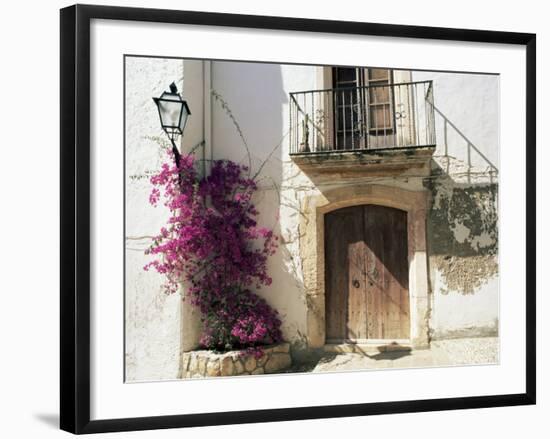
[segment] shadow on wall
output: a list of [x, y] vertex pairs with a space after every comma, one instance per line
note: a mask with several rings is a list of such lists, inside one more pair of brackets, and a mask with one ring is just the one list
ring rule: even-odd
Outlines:
[[213, 103], [213, 122], [214, 126], [213, 143], [213, 151], [214, 159], [227, 158], [247, 165], [247, 149], [250, 153], [253, 173], [268, 159], [262, 169], [262, 174], [280, 185], [282, 170], [281, 156], [283, 125], [283, 107], [289, 101], [283, 87], [281, 65], [275, 64], [223, 62], [214, 62], [213, 67], [213, 92], [220, 95], [226, 102], [230, 113], [217, 102]]
[[[443, 144], [444, 154], [436, 157], [432, 161], [432, 176], [424, 183], [433, 196], [428, 216], [427, 233], [430, 262], [444, 275], [448, 290], [472, 295], [483, 283], [498, 273], [498, 169], [441, 111], [434, 107], [435, 111], [443, 120]], [[458, 137], [463, 140], [466, 157], [465, 161], [457, 159], [449, 154], [449, 136]], [[472, 164], [473, 154], [477, 154], [477, 167]]]
[[284, 110], [289, 101], [284, 89], [281, 65], [275, 64], [222, 62], [215, 62], [213, 66], [213, 92], [223, 99], [226, 104], [226, 109], [220, 99], [213, 99], [213, 159], [228, 159], [248, 165], [247, 151], [250, 151], [252, 175], [261, 170], [258, 179], [260, 189], [255, 198], [256, 207], [260, 213], [258, 224], [271, 228], [277, 236], [282, 236], [279, 249], [268, 261], [268, 271], [273, 280], [272, 286], [263, 287], [257, 292], [269, 302], [280, 314], [284, 338], [293, 343], [300, 333], [300, 322], [304, 320], [302, 315], [305, 309], [303, 299], [300, 294], [284, 294], [284, 293], [303, 289], [303, 284], [300, 280], [298, 262], [293, 255], [292, 249], [294, 237], [289, 237], [288, 231], [280, 220], [280, 210], [285, 204], [280, 191], [283, 176], [282, 159], [286, 128]]
[[446, 174], [449, 175], [454, 172], [451, 167], [451, 160], [453, 157], [449, 154], [450, 144], [450, 137], [454, 137], [458, 142], [462, 144], [462, 148], [465, 152], [465, 158], [464, 162], [465, 172], [465, 178], [468, 183], [472, 183], [472, 178], [473, 160], [483, 163], [486, 167], [486, 173], [489, 178], [490, 183], [498, 183], [498, 169], [464, 133], [450, 120], [435, 105], [431, 105], [437, 115], [443, 122], [443, 134], [442, 132], [444, 152], [443, 157], [447, 158], [444, 168]]

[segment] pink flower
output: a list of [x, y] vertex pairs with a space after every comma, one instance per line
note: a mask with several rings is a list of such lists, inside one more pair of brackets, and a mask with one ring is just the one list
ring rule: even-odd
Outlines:
[[149, 197], [149, 200], [150, 204], [155, 206], [157, 204], [160, 197], [160, 190], [156, 188], [153, 188]]
[[153, 186], [149, 199], [151, 204], [156, 206], [161, 197], [172, 213], [146, 253], [158, 258], [146, 265], [145, 270], [153, 268], [166, 278], [166, 292], [172, 293], [177, 291], [182, 279], [188, 282], [189, 301], [200, 309], [204, 328], [201, 340], [202, 345], [212, 349], [253, 348], [281, 340], [280, 322], [277, 312], [263, 299], [249, 290], [253, 286], [270, 285], [272, 281], [267, 272], [267, 258], [275, 253], [278, 239], [269, 228], [256, 226], [258, 213], [251, 199], [257, 188], [256, 181], [244, 176], [247, 169], [231, 161], [214, 161], [210, 175], [201, 178], [194, 169], [195, 161], [192, 155], [182, 156], [179, 167], [164, 163], [159, 172], [150, 179]]

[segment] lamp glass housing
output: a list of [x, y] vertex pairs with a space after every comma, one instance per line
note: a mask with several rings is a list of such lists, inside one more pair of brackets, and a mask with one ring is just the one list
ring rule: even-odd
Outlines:
[[168, 135], [172, 139], [183, 133], [190, 112], [186, 101], [182, 99], [179, 93], [163, 92], [159, 98], [153, 98], [157, 106], [159, 114], [161, 125], [163, 129]]

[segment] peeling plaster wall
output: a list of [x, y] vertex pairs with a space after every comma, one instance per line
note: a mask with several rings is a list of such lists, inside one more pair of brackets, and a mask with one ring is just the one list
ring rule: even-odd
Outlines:
[[498, 333], [498, 307], [499, 293], [498, 270], [498, 204], [499, 76], [419, 72], [413, 72], [413, 80], [434, 80], [435, 116], [437, 147], [432, 164], [432, 177], [423, 183], [432, 192], [432, 202], [427, 225], [432, 305], [430, 328], [432, 338], [442, 338], [475, 335], [494, 335]]
[[428, 247], [432, 295], [432, 318], [430, 324], [432, 338], [442, 338], [472, 335], [494, 335], [498, 333], [498, 187], [497, 183], [462, 184], [450, 181], [448, 175], [435, 177], [428, 182], [433, 198], [427, 221]]

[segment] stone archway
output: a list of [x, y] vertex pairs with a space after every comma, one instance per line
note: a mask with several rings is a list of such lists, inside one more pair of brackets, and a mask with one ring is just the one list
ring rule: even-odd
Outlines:
[[303, 214], [300, 225], [300, 254], [302, 259], [307, 310], [307, 342], [310, 349], [323, 348], [326, 342], [325, 297], [325, 214], [345, 207], [372, 204], [400, 209], [407, 213], [407, 232], [410, 308], [410, 344], [415, 349], [429, 347], [428, 330], [429, 307], [427, 258], [426, 251], [426, 213], [428, 205], [428, 191], [412, 191], [394, 187], [378, 185], [354, 185], [356, 186], [331, 189], [319, 194], [305, 197], [302, 204]]

